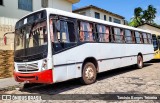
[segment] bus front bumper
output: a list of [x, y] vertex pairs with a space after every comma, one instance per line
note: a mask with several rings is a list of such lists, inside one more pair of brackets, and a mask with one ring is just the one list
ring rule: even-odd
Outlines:
[[31, 73], [22, 73], [14, 72], [14, 77], [17, 82], [21, 82], [34, 83], [39, 83], [52, 84], [53, 82], [53, 80], [52, 69], [48, 70], [46, 70], [41, 72]]

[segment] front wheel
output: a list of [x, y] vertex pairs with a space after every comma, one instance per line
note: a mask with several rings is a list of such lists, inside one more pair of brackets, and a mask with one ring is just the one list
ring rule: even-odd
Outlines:
[[142, 56], [138, 55], [137, 58], [137, 65], [138, 69], [144, 68], [143, 67], [143, 60]]
[[81, 80], [83, 84], [88, 84], [86, 85], [94, 83], [96, 81], [97, 73], [95, 65], [92, 63], [89, 62], [85, 64], [82, 71], [82, 76]]

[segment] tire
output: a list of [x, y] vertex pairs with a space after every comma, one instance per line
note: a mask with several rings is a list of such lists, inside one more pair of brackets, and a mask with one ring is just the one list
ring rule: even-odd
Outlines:
[[83, 66], [82, 71], [82, 75], [81, 82], [84, 84], [88, 85], [94, 83], [96, 81], [97, 73], [96, 68], [94, 64], [90, 62], [88, 62]]
[[144, 68], [143, 67], [143, 59], [141, 55], [138, 55], [137, 58], [137, 65], [138, 69]]

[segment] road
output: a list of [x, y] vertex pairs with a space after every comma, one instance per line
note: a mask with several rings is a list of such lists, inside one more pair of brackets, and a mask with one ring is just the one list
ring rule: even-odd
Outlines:
[[[76, 79], [60, 83], [48, 85], [42, 85], [34, 86], [27, 88], [23, 88], [19, 90], [6, 91], [5, 93], [8, 94], [42, 94], [46, 95], [51, 94], [49, 95], [62, 94], [97, 94], [116, 93], [120, 93], [143, 94], [160, 94], [160, 61], [153, 61], [144, 64], [144, 68], [140, 69], [138, 69], [134, 66], [124, 67], [125, 68], [120, 68], [102, 73], [98, 74], [97, 81], [96, 83], [89, 85], [83, 85], [78, 81], [80, 80]], [[91, 100], [88, 101], [84, 100], [80, 100], [76, 102], [78, 102], [82, 103], [91, 102], [96, 102], [94, 103], [101, 102], [99, 103], [108, 102], [116, 102], [114, 101], [93, 100]], [[140, 100], [142, 101], [138, 101], [142, 103], [144, 102], [145, 103], [147, 102], [150, 103], [155, 102], [159, 103], [160, 101], [150, 101]], [[72, 102], [74, 103], [76, 101], [71, 100], [69, 101], [53, 101], [56, 102], [60, 102], [64, 103], [68, 102], [68, 103]], [[136, 99], [135, 101], [118, 101], [124, 103], [128, 102], [132, 103], [133, 102], [138, 102]], [[42, 102], [49, 103], [47, 102], [52, 102], [52, 100], [48, 100], [46, 101], [40, 101]], [[37, 103], [37, 101], [32, 101], [33, 103]], [[24, 101], [22, 101], [22, 103], [27, 103]], [[14, 101], [11, 101], [11, 103], [14, 103]], [[17, 103], [16, 100], [15, 103]]]

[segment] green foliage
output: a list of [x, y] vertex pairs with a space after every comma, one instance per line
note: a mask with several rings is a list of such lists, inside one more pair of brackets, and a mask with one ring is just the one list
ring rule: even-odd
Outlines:
[[147, 9], [148, 10], [144, 10], [140, 7], [135, 8], [134, 11], [134, 16], [135, 17], [131, 18], [130, 24], [129, 22], [129, 26], [137, 27], [138, 26], [144, 23], [148, 23], [153, 24], [154, 23], [153, 20], [155, 19], [157, 11], [156, 8], [155, 8], [151, 5], [149, 5]]

